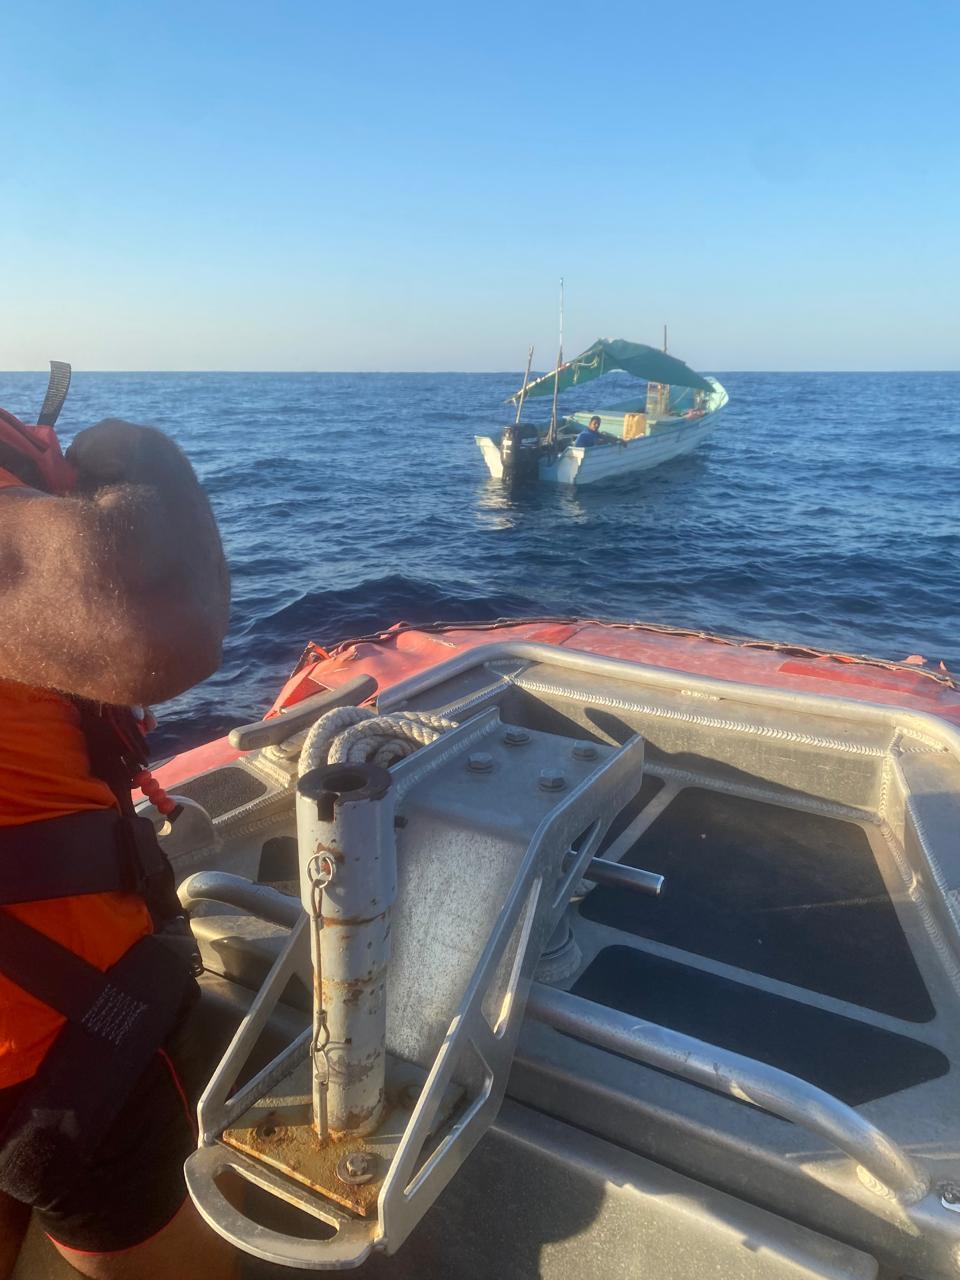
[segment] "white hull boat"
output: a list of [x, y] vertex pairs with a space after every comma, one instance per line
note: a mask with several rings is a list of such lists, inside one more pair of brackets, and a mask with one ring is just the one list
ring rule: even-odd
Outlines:
[[[563, 443], [573, 435], [571, 427], [579, 431], [590, 415], [578, 413], [561, 425], [558, 435], [559, 450], [541, 454], [537, 460], [537, 480], [543, 484], [584, 485], [645, 471], [691, 453], [716, 429], [718, 412], [728, 403], [728, 393], [716, 379], [708, 378], [714, 389], [706, 395], [702, 411], [679, 411], [650, 424], [647, 434], [630, 439], [623, 439], [623, 421], [630, 411], [608, 410], [600, 415], [604, 434], [614, 438], [606, 444], [589, 448]], [[501, 441], [491, 436], [479, 436], [474, 437], [492, 478], [500, 481], [506, 477]]]

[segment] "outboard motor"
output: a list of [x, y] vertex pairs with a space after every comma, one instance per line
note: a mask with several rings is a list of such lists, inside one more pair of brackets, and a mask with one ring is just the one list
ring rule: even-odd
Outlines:
[[535, 426], [519, 423], [505, 428], [501, 439], [500, 450], [503, 467], [503, 481], [509, 485], [534, 482], [538, 479], [541, 449], [539, 433]]

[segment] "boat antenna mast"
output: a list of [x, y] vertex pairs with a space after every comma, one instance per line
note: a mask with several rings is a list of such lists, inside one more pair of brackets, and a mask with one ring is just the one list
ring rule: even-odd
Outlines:
[[551, 418], [547, 439], [548, 446], [554, 444], [557, 432], [557, 407], [560, 367], [563, 362], [563, 333], [564, 311], [564, 278], [560, 277], [559, 344], [559, 352], [555, 371], [553, 395]]
[[518, 403], [515, 421], [515, 425], [519, 425], [526, 395], [534, 350], [534, 346], [531, 344], [528, 351], [528, 358], [522, 386]]

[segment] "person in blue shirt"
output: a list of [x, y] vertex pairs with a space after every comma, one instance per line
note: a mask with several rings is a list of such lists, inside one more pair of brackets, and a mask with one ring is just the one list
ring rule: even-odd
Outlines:
[[590, 418], [587, 428], [578, 434], [574, 442], [576, 447], [590, 447], [602, 443], [600, 432], [601, 418], [595, 415]]

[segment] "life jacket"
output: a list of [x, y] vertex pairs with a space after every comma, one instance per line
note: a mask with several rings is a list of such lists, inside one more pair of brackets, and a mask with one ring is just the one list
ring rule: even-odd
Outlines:
[[[79, 1175], [142, 1073], [197, 990], [198, 955], [176, 895], [174, 875], [149, 819], [135, 814], [130, 786], [147, 764], [146, 742], [132, 710], [75, 700], [93, 774], [105, 782], [116, 799], [116, 808], [91, 810], [0, 829], [0, 973], [67, 1019], [0, 1131], [0, 1190], [33, 1205], [53, 1197]], [[4, 909], [12, 905], [111, 892], [136, 893], [146, 902], [155, 932], [137, 940], [106, 973]], [[51, 361], [51, 379], [38, 424], [29, 425], [0, 409], [0, 466], [32, 488], [55, 495], [69, 493], [76, 479], [53, 429], [70, 382], [70, 366]]]
[[51, 376], [44, 402], [36, 425], [27, 425], [7, 410], [0, 409], [0, 467], [18, 477], [29, 487], [60, 496], [73, 490], [77, 475], [63, 456], [54, 428], [70, 384], [71, 366], [63, 362], [51, 361]]

